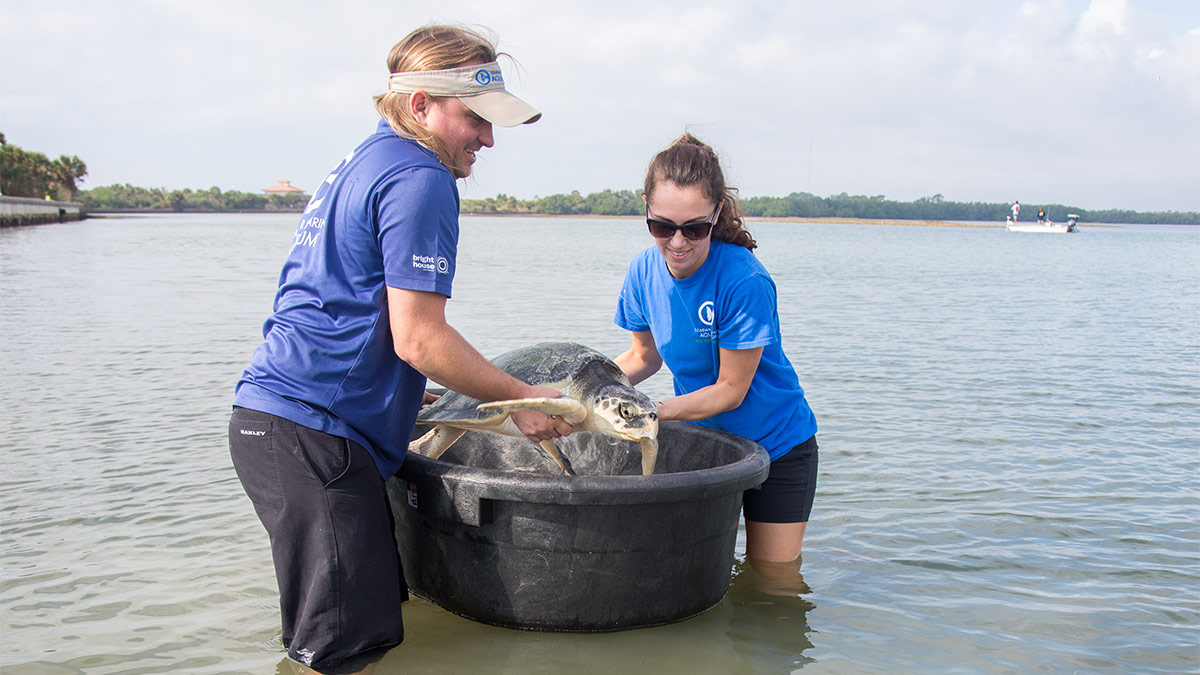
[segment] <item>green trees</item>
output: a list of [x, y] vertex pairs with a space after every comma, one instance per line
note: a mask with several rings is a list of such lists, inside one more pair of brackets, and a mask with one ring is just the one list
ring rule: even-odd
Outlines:
[[635, 215], [642, 214], [645, 208], [639, 194], [631, 190], [622, 190], [618, 191], [604, 190], [604, 192], [589, 194], [583, 201], [584, 212], [596, 215]]
[[[941, 193], [910, 202], [889, 201], [883, 195], [873, 196], [849, 195], [845, 193], [824, 198], [807, 193], [793, 193], [783, 197], [753, 197], [742, 200], [745, 216], [756, 217], [850, 218], [909, 220], [1003, 222], [1010, 213], [1011, 203], [955, 202], [946, 200]], [[1070, 205], [1028, 203], [1025, 208], [1044, 207], [1050, 219], [1056, 222], [1066, 222], [1069, 213], [1079, 214], [1082, 223], [1200, 224], [1200, 214], [1193, 212], [1140, 212], [1117, 210], [1089, 210]]]
[[130, 185], [113, 185], [80, 191], [78, 184], [87, 173], [87, 166], [79, 157], [63, 155], [53, 161], [41, 153], [27, 151], [7, 142], [4, 134], [0, 132], [0, 194], [19, 197], [41, 198], [46, 196], [65, 201], [80, 201], [87, 210], [230, 211], [300, 211], [309, 200], [306, 194], [271, 195], [233, 191], [223, 192], [217, 187], [194, 191], [189, 189], [169, 191], [161, 188], [143, 188]]
[[495, 198], [475, 199], [464, 199], [461, 203], [461, 212], [480, 214], [530, 214], [553, 215], [636, 215], [643, 212], [644, 207], [639, 193], [631, 190], [606, 190], [584, 196], [577, 191], [573, 191], [569, 194], [557, 194], [530, 200], [518, 200], [514, 197], [502, 194]]
[[516, 198], [500, 193], [497, 197], [480, 200], [462, 200], [463, 209], [469, 202], [471, 213], [499, 213], [503, 214], [524, 213], [530, 213], [527, 204], [519, 202]]
[[270, 195], [235, 191], [222, 191], [216, 186], [203, 190], [184, 189], [168, 191], [162, 188], [143, 188], [127, 184], [98, 187], [80, 192], [80, 200], [89, 211], [117, 210], [126, 211], [146, 210], [180, 212], [197, 211], [300, 211], [307, 202], [309, 195], [301, 194]]
[[578, 191], [574, 191], [568, 195], [557, 194], [534, 200], [533, 207], [537, 213], [549, 215], [566, 215], [579, 213], [583, 203], [583, 198]]
[[76, 156], [63, 155], [53, 161], [42, 153], [26, 151], [15, 145], [7, 143], [4, 135], [0, 132], [0, 193], [10, 196], [41, 198], [45, 196], [67, 201], [75, 201], [78, 193], [77, 183], [88, 173], [85, 163]]

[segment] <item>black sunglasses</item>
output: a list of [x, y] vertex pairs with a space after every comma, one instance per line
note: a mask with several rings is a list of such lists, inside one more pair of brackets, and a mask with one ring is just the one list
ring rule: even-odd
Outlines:
[[712, 215], [708, 221], [696, 222], [679, 225], [650, 217], [647, 205], [646, 220], [650, 234], [655, 238], [664, 239], [671, 239], [676, 231], [681, 231], [684, 237], [689, 240], [701, 240], [708, 237], [721, 209], [722, 204], [718, 203]]

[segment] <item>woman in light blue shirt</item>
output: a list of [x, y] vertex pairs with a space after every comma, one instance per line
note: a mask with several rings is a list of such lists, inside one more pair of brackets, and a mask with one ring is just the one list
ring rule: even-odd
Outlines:
[[615, 360], [635, 384], [645, 380], [666, 364], [673, 376], [676, 396], [658, 404], [659, 420], [686, 420], [723, 430], [758, 442], [772, 458], [771, 472], [762, 486], [744, 493], [743, 510], [746, 519], [747, 557], [762, 562], [788, 562], [799, 557], [814, 496], [817, 466], [816, 422], [793, 368], [782, 349], [775, 284], [752, 252], [757, 245], [743, 226], [735, 191], [727, 186], [717, 156], [710, 147], [687, 134], [652, 159], [644, 184], [648, 228], [656, 244], [635, 256], [626, 275], [614, 322], [632, 333], [632, 346]]

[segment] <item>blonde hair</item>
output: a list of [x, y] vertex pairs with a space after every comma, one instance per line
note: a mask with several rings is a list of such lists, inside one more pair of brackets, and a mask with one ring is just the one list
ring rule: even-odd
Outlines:
[[[462, 27], [447, 25], [432, 25], [415, 30], [397, 43], [390, 51], [387, 61], [389, 73], [448, 69], [466, 65], [471, 62], [489, 63], [496, 60], [498, 56], [494, 42], [478, 32]], [[375, 108], [397, 135], [417, 141], [434, 152], [442, 163], [454, 172], [450, 159], [452, 155], [442, 139], [414, 119], [408, 109], [409, 95], [389, 91], [374, 97]]]

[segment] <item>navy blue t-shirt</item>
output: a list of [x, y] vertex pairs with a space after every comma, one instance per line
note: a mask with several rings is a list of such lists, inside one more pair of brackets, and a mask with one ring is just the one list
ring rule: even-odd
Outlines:
[[696, 423], [732, 433], [759, 443], [774, 460], [817, 433], [817, 424], [794, 370], [782, 349], [775, 284], [765, 269], [749, 249], [713, 240], [707, 258], [698, 270], [684, 279], [673, 278], [656, 246], [640, 252], [629, 265], [614, 318], [616, 325], [633, 332], [649, 331], [664, 362], [673, 375], [675, 395], [684, 395], [715, 383], [720, 371], [719, 347], [736, 351], [763, 347], [762, 357], [741, 406]]
[[233, 404], [283, 417], [301, 425], [354, 440], [368, 449], [385, 479], [402, 465], [426, 383], [425, 377], [395, 355], [390, 327], [386, 287], [435, 292], [450, 297], [457, 249], [459, 197], [455, 180], [433, 153], [416, 142], [398, 137], [382, 119], [375, 133], [349, 154], [315, 191], [301, 217], [288, 258], [284, 264], [272, 314], [263, 327], [264, 339], [237, 385]]

